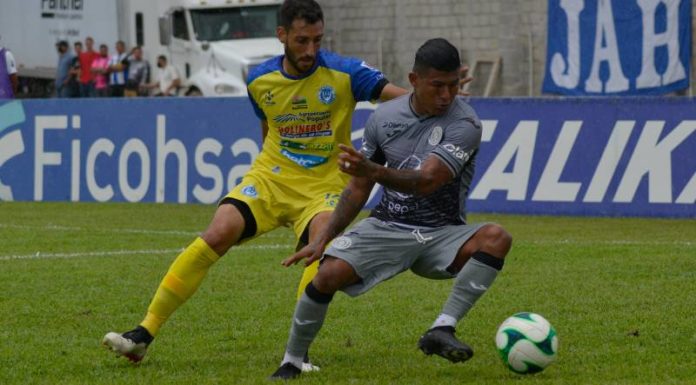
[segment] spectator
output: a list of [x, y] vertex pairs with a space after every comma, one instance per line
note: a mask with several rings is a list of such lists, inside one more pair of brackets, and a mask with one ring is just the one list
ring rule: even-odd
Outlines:
[[80, 85], [79, 81], [81, 69], [79, 58], [80, 54], [83, 52], [82, 43], [78, 41], [74, 43], [74, 52], [75, 56], [73, 57], [71, 62], [68, 76], [68, 80], [66, 86], [68, 90], [67, 92], [69, 97], [80, 97]]
[[94, 74], [91, 70], [91, 66], [95, 59], [99, 57], [99, 53], [93, 49], [94, 41], [90, 36], [85, 39], [85, 51], [82, 52], [79, 57], [81, 71], [79, 81], [80, 79], [80, 97], [95, 97], [94, 78]]
[[147, 85], [147, 88], [159, 88], [159, 92], [154, 95], [156, 96], [176, 96], [179, 88], [181, 84], [181, 80], [178, 72], [175, 67], [170, 64], [168, 64], [166, 56], [160, 55], [158, 58], [157, 65], [159, 69], [158, 81]]
[[109, 67], [110, 75], [109, 80], [110, 96], [115, 97], [123, 97], [125, 88], [126, 81], [128, 76], [127, 55], [125, 51], [125, 43], [122, 41], [118, 41], [115, 46], [116, 50], [116, 54], [112, 55], [109, 61]]
[[70, 92], [70, 88], [68, 84], [70, 80], [70, 70], [74, 56], [69, 51], [69, 45], [67, 41], [59, 41], [56, 45], [59, 56], [57, 66], [55, 82], [56, 96], [62, 98], [71, 97]]
[[143, 56], [142, 48], [136, 45], [131, 52], [129, 61], [128, 62], [128, 78], [126, 82], [126, 87], [124, 93], [126, 97], [145, 96], [146, 94], [146, 86], [150, 79], [150, 63], [143, 59], [142, 54]]
[[11, 99], [16, 95], [18, 86], [17, 69], [15, 60], [11, 52], [0, 45], [0, 99]]
[[94, 82], [95, 96], [100, 97], [105, 97], [109, 96], [108, 82], [109, 66], [108, 48], [105, 44], [101, 44], [99, 51], [99, 56], [91, 63], [91, 71], [94, 76]]

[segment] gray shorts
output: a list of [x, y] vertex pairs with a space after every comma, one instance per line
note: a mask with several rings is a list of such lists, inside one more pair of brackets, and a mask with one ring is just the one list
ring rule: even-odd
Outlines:
[[432, 279], [447, 279], [455, 277], [445, 269], [452, 264], [461, 246], [473, 236], [485, 223], [466, 225], [454, 225], [435, 228], [419, 228], [381, 221], [375, 218], [368, 218], [361, 221], [333, 241], [324, 254], [344, 260], [352, 266], [361, 280], [357, 283], [340, 289], [350, 296], [357, 296], [366, 292], [381, 282], [387, 280], [408, 269], [420, 276]]

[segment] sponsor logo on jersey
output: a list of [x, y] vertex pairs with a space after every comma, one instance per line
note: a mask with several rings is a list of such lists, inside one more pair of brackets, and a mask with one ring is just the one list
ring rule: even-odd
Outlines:
[[258, 194], [257, 190], [256, 190], [254, 185], [248, 185], [244, 187], [243, 187], [241, 191], [243, 195], [249, 196], [249, 197], [253, 198], [257, 198]]
[[334, 146], [334, 143], [303, 143], [287, 140], [281, 140], [280, 146], [289, 148], [294, 149], [306, 150], [315, 151], [325, 151], [329, 152], [333, 150]]
[[469, 157], [469, 154], [462, 149], [461, 147], [453, 145], [453, 144], [448, 143], [442, 146], [447, 151], [453, 155], [458, 159], [465, 161], [467, 161]]
[[318, 166], [327, 162], [329, 158], [318, 156], [310, 155], [293, 153], [285, 149], [281, 149], [281, 154], [295, 163], [305, 168], [312, 168]]
[[278, 115], [273, 118], [274, 122], [278, 123], [297, 122], [310, 122], [308, 123], [322, 122], [330, 119], [331, 115], [330, 111], [325, 111], [321, 112], [309, 112], [291, 113]]
[[383, 122], [382, 124], [382, 128], [404, 128], [408, 127], [408, 123], [402, 122]]
[[325, 85], [320, 88], [318, 95], [318, 98], [320, 102], [326, 105], [330, 105], [331, 104], [335, 101], [336, 97], [336, 92], [334, 88], [329, 85]]
[[343, 236], [336, 238], [332, 243], [332, 247], [339, 250], [343, 250], [347, 249], [352, 246], [352, 241], [349, 237], [345, 236]]
[[430, 136], [428, 140], [428, 143], [433, 146], [434, 146], [440, 143], [442, 139], [443, 135], [443, 130], [441, 126], [435, 126], [432, 131]]
[[303, 124], [278, 127], [278, 130], [281, 137], [286, 138], [305, 138], [318, 137], [331, 136], [333, 132], [331, 129], [330, 121], [326, 121], [321, 123], [309, 124]]
[[300, 109], [307, 109], [308, 105], [307, 98], [303, 96], [302, 96], [297, 95], [293, 96], [291, 100], [292, 108], [293, 110]]

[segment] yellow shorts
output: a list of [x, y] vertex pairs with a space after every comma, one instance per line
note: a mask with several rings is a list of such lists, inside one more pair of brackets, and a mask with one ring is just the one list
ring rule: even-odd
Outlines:
[[255, 220], [257, 228], [256, 233], [241, 241], [247, 241], [281, 226], [292, 228], [298, 240], [314, 216], [321, 212], [333, 211], [345, 186], [345, 180], [340, 178], [333, 178], [327, 180], [308, 182], [301, 177], [296, 178], [278, 177], [271, 173], [252, 169], [244, 176], [242, 180], [225, 198], [232, 198], [243, 202], [247, 204]]

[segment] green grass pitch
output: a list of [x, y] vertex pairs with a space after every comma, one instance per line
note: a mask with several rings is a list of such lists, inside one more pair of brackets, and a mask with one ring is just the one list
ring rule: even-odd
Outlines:
[[[696, 220], [685, 220], [543, 217], [472, 214], [470, 221], [497, 221], [514, 235], [513, 248], [495, 284], [458, 326], [458, 335], [476, 350], [473, 359], [463, 364], [451, 364], [437, 357], [426, 357], [416, 349], [416, 341], [436, 317], [449, 292], [452, 281], [429, 281], [406, 272], [356, 300], [338, 293], [330, 309], [326, 323], [310, 353], [322, 370], [299, 379], [299, 384], [696, 384]], [[4, 203], [0, 204], [0, 384], [232, 384], [265, 383], [282, 358], [301, 268], [283, 268], [279, 262], [293, 251], [293, 238], [289, 230], [277, 230], [230, 252], [212, 270], [196, 295], [171, 318], [154, 342], [145, 360], [137, 366], [116, 358], [99, 344], [107, 331], [125, 331], [139, 323], [158, 284], [175, 255], [206, 227], [215, 207], [198, 205], [51, 203]], [[506, 317], [521, 310], [543, 314], [558, 330], [560, 345], [558, 361], [539, 375], [518, 376], [504, 367], [494, 347], [494, 331]]]

